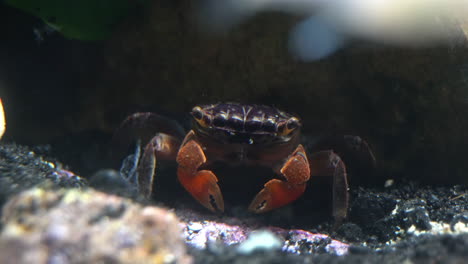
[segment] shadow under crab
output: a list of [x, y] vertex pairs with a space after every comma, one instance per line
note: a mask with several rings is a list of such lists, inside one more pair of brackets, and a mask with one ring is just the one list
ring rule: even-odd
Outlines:
[[[151, 138], [141, 152], [139, 148], [130, 159], [132, 165], [124, 174], [135, 182], [139, 193], [148, 198], [152, 193], [157, 159], [166, 160], [175, 160], [177, 164], [177, 176], [180, 183], [201, 205], [214, 212], [224, 212], [224, 200], [218, 180], [219, 175], [221, 184], [225, 179], [216, 169], [217, 164], [227, 167], [245, 167], [248, 173], [251, 167], [261, 167], [270, 169], [270, 177], [255, 196], [248, 207], [249, 211], [256, 213], [263, 213], [286, 205], [294, 201], [303, 194], [311, 176], [331, 176], [333, 180], [332, 195], [332, 208], [335, 224], [339, 225], [347, 215], [349, 198], [346, 167], [340, 157], [331, 149], [306, 154], [306, 150], [301, 143], [301, 122], [298, 117], [269, 106], [228, 103], [195, 106], [191, 113], [193, 121], [192, 129], [182, 139], [179, 125], [168, 119], [153, 113], [137, 113], [127, 118], [116, 132], [115, 139], [124, 145], [132, 139]], [[348, 136], [343, 138], [349, 150], [366, 153], [371, 163], [375, 163], [374, 157], [366, 142], [357, 137]], [[244, 188], [240, 188], [238, 196], [245, 195]], [[233, 175], [236, 179], [244, 175]], [[249, 181], [244, 184], [250, 185]]]

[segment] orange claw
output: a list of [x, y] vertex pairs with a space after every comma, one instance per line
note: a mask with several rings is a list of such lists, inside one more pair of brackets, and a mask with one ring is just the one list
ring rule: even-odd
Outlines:
[[177, 162], [179, 166], [177, 172], [179, 181], [190, 194], [205, 207], [212, 211], [224, 211], [224, 204], [222, 195], [219, 187], [217, 183], [217, 178], [213, 172], [208, 170], [204, 170], [198, 171], [199, 167], [206, 162], [206, 158], [202, 149], [198, 143], [191, 139], [193, 133], [192, 131], [187, 134], [182, 147], [181, 147], [177, 156]]
[[267, 182], [264, 187], [255, 197], [249, 206], [248, 210], [256, 213], [263, 213], [271, 210], [277, 208], [281, 207], [290, 203], [295, 200], [302, 195], [305, 189], [306, 185], [305, 183], [298, 185], [294, 185], [287, 182], [276, 179], [274, 179]]
[[190, 136], [194, 134], [191, 131], [184, 140], [184, 142], [177, 155], [176, 162], [177, 160], [178, 165], [186, 170], [191, 171], [194, 173], [197, 171], [200, 166], [206, 162], [206, 158], [202, 149], [200, 145], [193, 140], [186, 140]]
[[219, 187], [217, 183], [217, 178], [214, 173], [208, 170], [204, 170], [196, 172], [195, 174], [189, 171], [179, 167], [178, 172], [178, 177], [180, 182], [191, 195], [201, 204], [210, 210], [214, 212], [219, 211], [224, 212], [224, 204], [222, 195]]
[[299, 145], [289, 158], [286, 161], [280, 171], [282, 175], [286, 178], [286, 181], [275, 179], [268, 181], [265, 186], [255, 197], [249, 206], [249, 210], [259, 214], [288, 204], [300, 197], [306, 189], [306, 183], [310, 177], [310, 170], [308, 160], [302, 145]]

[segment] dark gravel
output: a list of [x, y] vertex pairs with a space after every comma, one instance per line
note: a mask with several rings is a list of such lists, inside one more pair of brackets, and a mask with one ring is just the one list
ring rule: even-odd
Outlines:
[[[294, 204], [264, 215], [253, 215], [246, 212], [243, 199], [232, 203], [223, 215], [215, 215], [208, 212], [193, 200], [177, 183], [174, 176], [174, 166], [163, 164], [159, 168], [155, 189], [159, 190], [150, 202], [174, 209], [176, 214], [185, 222], [196, 221], [211, 221], [253, 229], [261, 229], [267, 227], [280, 227], [284, 229], [302, 229], [313, 233], [329, 235], [331, 239], [313, 243], [286, 237], [285, 243], [296, 244], [298, 253], [289, 253], [276, 249], [257, 251], [247, 254], [240, 254], [237, 249], [237, 245], [226, 245], [222, 243], [208, 243], [206, 249], [199, 249], [189, 246], [189, 253], [194, 256], [195, 263], [391, 263], [464, 263], [468, 253], [468, 188], [464, 186], [435, 186], [425, 185], [411, 181], [399, 181], [387, 187], [378, 185], [370, 186], [359, 186], [351, 185], [349, 218], [337, 229], [333, 230], [333, 220], [330, 214], [329, 196], [314, 191], [322, 189], [327, 190], [327, 180], [319, 179], [312, 184], [305, 195]], [[92, 186], [106, 192], [135, 198], [134, 189], [119, 177], [115, 170], [100, 170], [86, 181], [76, 176], [63, 177], [64, 167], [52, 158], [44, 158], [48, 150], [39, 151], [11, 144], [0, 146], [0, 182], [0, 194], [3, 201], [10, 195], [27, 188], [38, 185], [48, 185], [70, 187], [85, 186], [89, 181]], [[332, 239], [349, 244], [349, 253], [344, 256], [338, 256], [323, 250]], [[230, 191], [241, 193], [237, 188]]]

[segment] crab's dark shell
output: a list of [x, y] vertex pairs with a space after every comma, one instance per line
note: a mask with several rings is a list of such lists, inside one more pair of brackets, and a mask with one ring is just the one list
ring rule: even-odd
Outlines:
[[262, 144], [272, 144], [288, 142], [291, 138], [298, 134], [301, 125], [298, 117], [272, 107], [261, 105], [255, 105], [232, 103], [221, 103], [219, 104], [214, 104], [197, 106], [193, 108], [192, 115], [194, 118], [194, 131], [199, 134], [210, 137], [211, 140], [218, 141], [228, 144], [234, 143], [255, 145]]

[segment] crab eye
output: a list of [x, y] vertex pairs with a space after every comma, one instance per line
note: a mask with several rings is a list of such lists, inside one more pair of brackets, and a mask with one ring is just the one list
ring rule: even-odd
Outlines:
[[197, 106], [193, 108], [191, 114], [198, 124], [203, 127], [206, 127], [208, 123], [208, 119], [204, 114], [203, 110], [198, 106]]
[[287, 129], [292, 131], [293, 130], [299, 127], [300, 127], [300, 122], [297, 117], [293, 117], [289, 119], [286, 126]]
[[284, 124], [280, 127], [279, 132], [280, 135], [287, 135], [289, 134], [296, 129], [300, 127], [300, 122], [298, 118], [294, 117], [292, 117]]
[[193, 108], [191, 114], [196, 120], [201, 120], [203, 117], [203, 113], [202, 109], [198, 106], [197, 106]]

